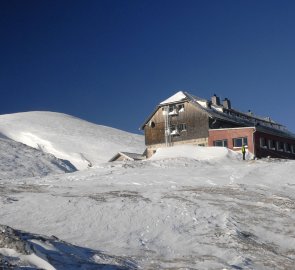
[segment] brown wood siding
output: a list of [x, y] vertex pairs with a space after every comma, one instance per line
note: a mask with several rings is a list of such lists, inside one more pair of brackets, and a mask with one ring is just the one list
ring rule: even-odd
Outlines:
[[[179, 115], [170, 116], [170, 125], [186, 124], [187, 130], [179, 133], [179, 136], [171, 136], [171, 141], [174, 142], [182, 141], [201, 138], [208, 138], [209, 134], [208, 132], [209, 126], [209, 117], [205, 112], [193, 105], [188, 102], [184, 102], [184, 111], [177, 114]], [[157, 144], [165, 143], [165, 119], [163, 113], [162, 108], [159, 108], [153, 116], [149, 122], [154, 122], [155, 126], [151, 127], [148, 122], [144, 129], [145, 133], [145, 142], [147, 146]]]

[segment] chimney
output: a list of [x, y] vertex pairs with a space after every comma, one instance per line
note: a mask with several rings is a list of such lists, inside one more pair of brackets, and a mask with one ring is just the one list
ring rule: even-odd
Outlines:
[[223, 107], [227, 109], [231, 109], [231, 103], [229, 99], [227, 98], [226, 97], [223, 101]]
[[221, 106], [220, 105], [220, 99], [217, 95], [216, 97], [216, 94], [214, 94], [211, 99], [213, 105]]

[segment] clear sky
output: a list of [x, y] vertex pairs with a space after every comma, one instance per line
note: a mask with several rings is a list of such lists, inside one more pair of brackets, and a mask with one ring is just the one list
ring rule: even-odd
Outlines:
[[295, 132], [295, 1], [256, 1], [248, 1], [146, 0], [87, 0], [83, 1], [65, 0], [0, 0], [0, 114], [37, 110], [57, 111], [73, 115], [89, 121], [137, 133], [138, 129], [157, 104], [180, 90], [185, 90], [195, 95], [208, 99], [215, 93], [223, 98], [229, 97], [234, 108], [244, 111], [250, 109], [255, 113], [262, 116], [269, 116]]

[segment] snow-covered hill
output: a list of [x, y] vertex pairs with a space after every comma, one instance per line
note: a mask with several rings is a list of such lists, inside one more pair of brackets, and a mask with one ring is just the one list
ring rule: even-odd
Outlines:
[[24, 177], [44, 176], [50, 174], [55, 174], [67, 172], [77, 171], [73, 165], [66, 161], [58, 159], [50, 154], [44, 153], [41, 151], [12, 140], [0, 136], [0, 179], [18, 179]]
[[145, 149], [143, 136], [130, 133], [104, 126], [97, 125], [65, 114], [50, 112], [42, 112], [28, 112], [4, 115], [0, 115], [0, 133], [11, 139], [51, 154], [58, 158], [70, 161], [77, 169], [81, 170], [90, 166], [106, 162], [119, 151], [135, 152], [142, 153]]
[[[295, 180], [294, 175], [295, 161], [281, 160], [252, 160], [242, 161], [240, 155], [224, 148], [215, 148], [179, 146], [160, 150], [153, 159], [144, 161], [100, 164], [90, 169], [67, 174], [10, 181], [1, 181], [0, 198], [0, 223], [35, 234], [54, 235], [75, 245], [96, 250], [102, 250], [114, 257], [120, 257], [126, 262], [129, 258], [141, 269], [294, 269], [295, 261], [295, 236], [294, 232], [295, 216]], [[44, 269], [52, 269], [56, 257], [62, 259], [63, 250], [56, 247], [51, 237], [46, 241], [33, 242], [41, 246], [43, 252], [39, 256], [52, 265]], [[77, 259], [66, 256], [66, 263], [72, 260], [76, 268]], [[2, 250], [0, 240], [0, 253], [5, 255], [6, 249]], [[69, 245], [70, 253], [75, 253]], [[43, 254], [51, 253], [49, 257]]]

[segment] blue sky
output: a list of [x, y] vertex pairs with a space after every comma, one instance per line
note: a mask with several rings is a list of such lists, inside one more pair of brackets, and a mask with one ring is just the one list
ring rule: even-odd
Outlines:
[[215, 93], [223, 98], [229, 97], [234, 108], [244, 111], [250, 109], [258, 115], [269, 116], [287, 126], [291, 131], [295, 132], [295, 48], [295, 1], [209, 1], [185, 0], [181, 1], [165, 0], [92, 0], [79, 1], [69, 0], [26, 0], [1, 0], [0, 8], [0, 114], [37, 110], [57, 111], [73, 115], [95, 123], [110, 126], [132, 132], [138, 132], [140, 126], [158, 103], [180, 90], [185, 90], [200, 97], [209, 98]]

